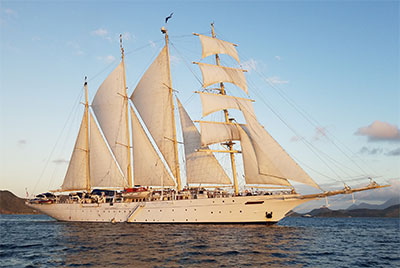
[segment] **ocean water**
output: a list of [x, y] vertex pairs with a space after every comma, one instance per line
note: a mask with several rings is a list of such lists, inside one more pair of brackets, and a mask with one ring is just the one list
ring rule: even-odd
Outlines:
[[400, 267], [400, 220], [385, 218], [287, 218], [273, 226], [255, 225], [175, 225], [169, 224], [155, 225], [96, 223], [70, 223], [58, 222], [46, 216], [40, 215], [0, 215], [0, 267], [70, 267], [81, 266], [104, 267], [118, 266], [123, 267], [293, 267]]

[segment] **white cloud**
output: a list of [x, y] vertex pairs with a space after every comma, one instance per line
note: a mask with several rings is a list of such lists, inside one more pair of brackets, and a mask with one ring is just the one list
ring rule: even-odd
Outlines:
[[281, 57], [279, 56], [275, 56], [275, 60], [276, 58], [279, 62], [281, 59]]
[[4, 12], [7, 16], [17, 18], [17, 14], [18, 15], [16, 11], [12, 9], [8, 8], [4, 9]]
[[106, 29], [100, 28], [91, 32], [94, 35], [99, 36], [104, 38], [108, 35], [108, 31]]
[[149, 40], [149, 43], [152, 48], [155, 48], [156, 46], [155, 42], [151, 40]]
[[273, 77], [269, 77], [265, 80], [267, 80], [267, 82], [274, 84], [287, 84], [290, 82], [286, 80], [281, 80], [280, 77], [276, 76], [271, 76]]
[[106, 55], [108, 56], [98, 56], [97, 59], [101, 61], [106, 61], [104, 62], [110, 63], [116, 60], [116, 58], [115, 57], [111, 55]]
[[250, 71], [257, 70], [258, 62], [252, 58], [247, 61], [241, 63], [242, 67], [248, 71], [250, 73], [252, 72]]
[[377, 120], [368, 126], [359, 128], [354, 134], [357, 135], [366, 136], [368, 137], [368, 141], [394, 141], [399, 142], [400, 140], [400, 132], [399, 128], [395, 125], [392, 125], [388, 123]]
[[135, 36], [132, 36], [132, 34], [128, 32], [126, 32], [122, 34], [123, 40], [129, 41], [130, 40]]
[[74, 54], [77, 55], [84, 55], [84, 53], [81, 49], [79, 44], [77, 42], [73, 41], [69, 41], [68, 43], [67, 41], [67, 46], [72, 48], [74, 50]]

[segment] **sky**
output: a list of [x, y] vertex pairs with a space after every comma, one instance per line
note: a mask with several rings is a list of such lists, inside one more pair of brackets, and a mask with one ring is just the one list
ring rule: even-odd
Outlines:
[[[174, 13], [168, 24], [170, 43], [172, 83], [176, 93], [194, 120], [202, 119], [199, 97], [192, 92], [201, 89], [201, 72], [191, 61], [209, 61], [213, 58], [202, 60], [200, 42], [193, 32], [210, 35], [210, 23], [214, 21], [217, 37], [237, 44], [242, 68], [247, 69], [246, 77], [249, 87], [249, 97], [255, 100], [255, 109], [259, 120], [288, 153], [325, 189], [344, 187], [342, 180], [353, 186], [368, 184], [368, 180], [357, 179], [370, 176], [380, 183], [389, 183], [396, 185], [383, 191], [384, 196], [396, 195], [399, 189], [400, 163], [399, 1], [102, 1], [8, 1], [0, 0], [0, 189], [10, 190], [19, 196], [25, 196], [25, 188], [31, 195], [61, 186], [83, 112], [82, 99], [84, 77], [88, 76], [89, 98], [91, 100], [100, 84], [120, 61], [119, 34], [123, 34], [126, 62], [128, 94], [132, 92], [140, 78], [165, 43], [160, 30], [170, 12]], [[232, 85], [227, 85], [229, 95], [246, 97], [244, 92]], [[235, 61], [226, 56], [221, 56], [223, 65], [235, 66]], [[375, 201], [383, 200], [381, 191]]]

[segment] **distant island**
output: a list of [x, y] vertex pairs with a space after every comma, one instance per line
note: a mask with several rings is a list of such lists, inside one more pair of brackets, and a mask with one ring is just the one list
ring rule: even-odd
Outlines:
[[[307, 213], [302, 214], [294, 212], [290, 212], [286, 215], [289, 217], [339, 217], [343, 218], [352, 217], [379, 217], [400, 218], [400, 207], [399, 200], [397, 198], [389, 200], [383, 204], [379, 205], [373, 205], [365, 203], [362, 203], [358, 205], [353, 205], [347, 209], [339, 210], [331, 210], [326, 207], [315, 209]], [[0, 190], [0, 214], [40, 214], [39, 212], [28, 207], [25, 204], [26, 199], [20, 198], [15, 195], [11, 192], [6, 190]]]
[[41, 214], [37, 211], [32, 209], [25, 205], [25, 203], [26, 199], [20, 198], [15, 195], [11, 192], [6, 190], [0, 190], [0, 214]]

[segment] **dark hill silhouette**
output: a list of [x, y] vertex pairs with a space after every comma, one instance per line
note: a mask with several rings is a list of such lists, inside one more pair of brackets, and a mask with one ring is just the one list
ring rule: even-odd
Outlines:
[[5, 190], [1, 190], [0, 193], [0, 214], [39, 214], [37, 211], [32, 209], [25, 205], [25, 199], [17, 197], [12, 193], [9, 191]]

